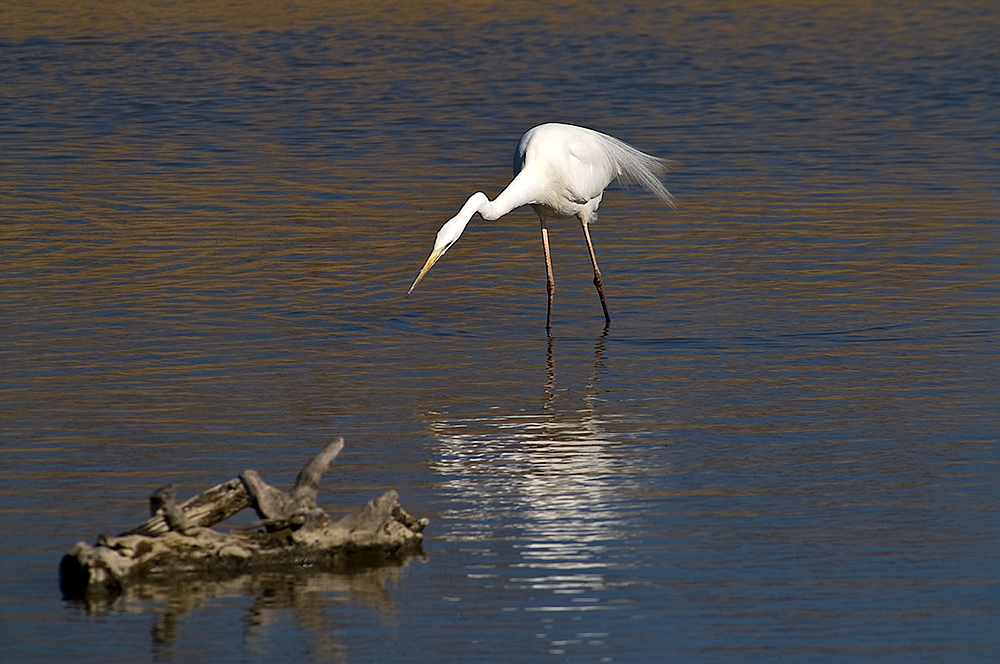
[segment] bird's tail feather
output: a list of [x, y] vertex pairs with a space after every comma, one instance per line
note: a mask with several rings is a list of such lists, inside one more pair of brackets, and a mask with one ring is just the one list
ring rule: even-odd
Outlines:
[[617, 180], [623, 184], [636, 184], [667, 203], [673, 205], [673, 198], [662, 182], [660, 176], [668, 170], [669, 162], [642, 152], [620, 140], [604, 134], [599, 134], [604, 138], [603, 145], [606, 152], [616, 165], [617, 169]]

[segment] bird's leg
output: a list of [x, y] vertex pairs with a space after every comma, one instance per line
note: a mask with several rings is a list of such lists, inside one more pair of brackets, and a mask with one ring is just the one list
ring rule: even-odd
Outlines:
[[540, 217], [541, 231], [543, 248], [546, 267], [548, 303], [547, 306], [546, 331], [550, 333], [551, 327], [551, 317], [554, 291], [555, 285], [552, 267], [547, 229], [544, 218]]
[[599, 294], [606, 321], [606, 326], [610, 325], [611, 321], [606, 303], [602, 285], [602, 277], [598, 265], [596, 257], [589, 232], [589, 224], [587, 218], [581, 218], [580, 220], [583, 228], [594, 271], [594, 278], [593, 282]]

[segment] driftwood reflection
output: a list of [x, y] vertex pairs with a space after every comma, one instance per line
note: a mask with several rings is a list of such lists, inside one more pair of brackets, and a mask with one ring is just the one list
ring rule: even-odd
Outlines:
[[155, 616], [150, 635], [152, 644], [161, 648], [171, 648], [184, 640], [184, 622], [197, 619], [196, 612], [208, 603], [227, 597], [252, 597], [243, 620], [245, 646], [255, 651], [254, 641], [270, 641], [270, 629], [288, 629], [280, 626], [290, 609], [298, 628], [309, 637], [314, 658], [325, 661], [343, 660], [344, 649], [334, 640], [336, 605], [355, 603], [375, 610], [390, 619], [395, 613], [395, 605], [386, 587], [388, 581], [397, 582], [408, 560], [398, 566], [376, 568], [350, 574], [327, 573], [304, 570], [259, 573], [221, 581], [178, 584], [135, 584], [113, 600], [83, 599], [72, 601], [89, 614], [122, 613], [149, 613]]
[[[155, 647], [170, 650], [182, 639], [185, 624], [200, 632], [198, 609], [223, 597], [253, 597], [243, 623], [247, 648], [255, 650], [254, 641], [269, 642], [290, 611], [308, 639], [313, 659], [343, 660], [343, 649], [333, 639], [331, 604], [358, 603], [391, 615], [395, 610], [385, 582], [396, 579], [411, 556], [423, 556], [420, 544], [427, 519], [414, 519], [398, 504], [396, 492], [390, 490], [349, 515], [335, 520], [315, 503], [320, 477], [343, 447], [343, 438], [332, 441], [303, 468], [289, 492], [267, 485], [256, 471], [244, 470], [236, 479], [215, 486], [186, 501], [178, 503], [171, 487], [156, 490], [150, 500], [151, 518], [117, 537], [99, 536], [95, 546], [80, 541], [63, 558], [59, 569], [64, 597], [90, 614], [121, 612], [154, 614], [150, 638]], [[223, 533], [210, 527], [251, 505], [264, 521]]]

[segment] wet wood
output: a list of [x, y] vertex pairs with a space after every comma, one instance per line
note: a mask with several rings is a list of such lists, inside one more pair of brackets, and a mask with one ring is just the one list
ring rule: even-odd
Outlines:
[[[387, 564], [421, 552], [422, 532], [429, 521], [412, 517], [400, 505], [395, 491], [388, 491], [352, 514], [335, 521], [316, 502], [320, 477], [344, 446], [341, 438], [328, 444], [299, 474], [292, 489], [288, 493], [267, 484], [255, 470], [245, 470], [237, 478], [218, 485], [182, 503], [176, 502], [171, 485], [157, 490], [150, 498], [151, 518], [116, 537], [99, 536], [95, 546], [80, 541], [63, 557], [60, 567], [61, 586], [66, 597], [121, 593], [129, 585], [153, 582], [174, 582], [178, 579], [217, 578], [285, 566], [312, 566], [318, 569], [342, 571]], [[247, 507], [254, 507], [261, 519], [253, 529], [224, 533], [210, 528]]]

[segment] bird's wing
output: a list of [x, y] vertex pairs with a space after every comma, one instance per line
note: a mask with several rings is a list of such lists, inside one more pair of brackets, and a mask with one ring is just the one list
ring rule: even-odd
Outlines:
[[607, 153], [599, 143], [588, 137], [584, 140], [575, 140], [565, 144], [565, 153], [562, 157], [559, 169], [560, 181], [573, 201], [582, 204], [598, 197], [617, 175], [615, 164], [609, 157]]

